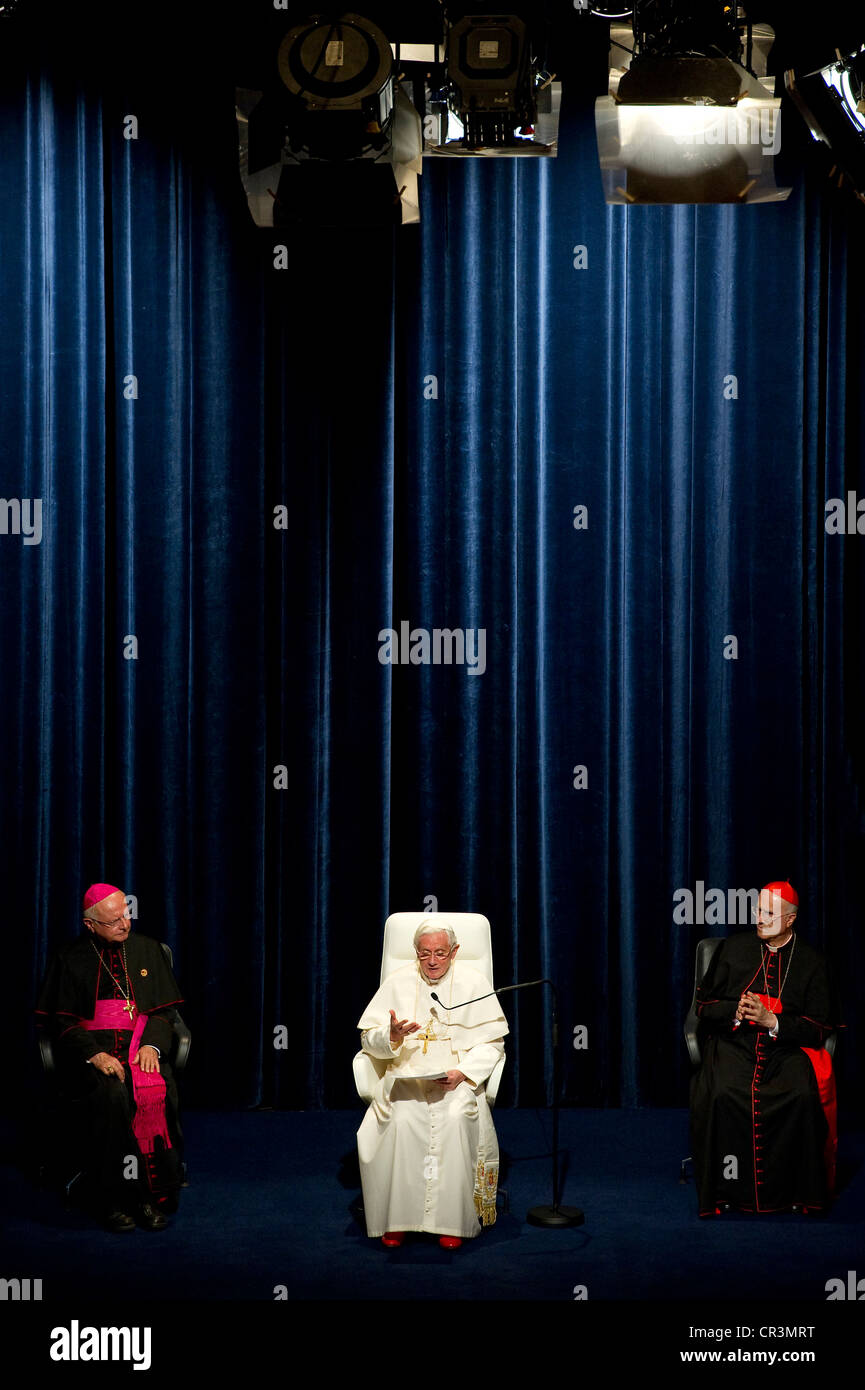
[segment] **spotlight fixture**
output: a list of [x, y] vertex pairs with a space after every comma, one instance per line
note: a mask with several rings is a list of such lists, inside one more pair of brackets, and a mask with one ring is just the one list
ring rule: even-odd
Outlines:
[[281, 42], [277, 56], [277, 69], [288, 97], [286, 103], [288, 143], [293, 156], [330, 160], [355, 159], [377, 155], [387, 145], [394, 104], [393, 56], [387, 38], [378, 26], [358, 15], [348, 14], [335, 21], [312, 19], [291, 28]]
[[555, 155], [562, 86], [545, 70], [539, 49], [545, 38], [545, 6], [536, 2], [521, 13], [479, 12], [481, 5], [467, 13], [463, 7], [447, 6], [446, 29], [446, 84], [434, 105], [445, 114], [446, 126], [439, 131], [439, 139], [427, 142], [426, 153], [434, 155], [485, 156]]
[[[292, 26], [284, 35], [269, 65], [269, 78], [263, 90], [237, 88], [236, 99], [241, 174], [251, 212], [258, 225], [273, 226], [299, 221], [389, 222], [416, 219], [417, 184], [422, 148], [420, 117], [410, 101], [401, 94], [395, 75], [393, 49], [379, 25], [360, 14], [342, 13], [333, 19], [314, 16]], [[409, 208], [409, 218], [403, 217], [403, 204]], [[359, 165], [380, 166], [361, 171]], [[342, 166], [336, 178], [334, 166]]]
[[844, 57], [836, 48], [836, 61], [801, 78], [792, 70], [785, 72], [785, 86], [808, 126], [814, 139], [825, 143], [832, 153], [837, 165], [849, 179], [859, 200], [865, 201], [865, 45]]
[[605, 198], [608, 203], [746, 203], [784, 200], [792, 190], [775, 186], [773, 158], [780, 148], [780, 100], [773, 97], [774, 79], [766, 76], [766, 58], [775, 36], [769, 25], [753, 25], [724, 0], [636, 0], [631, 26], [612, 24], [609, 94], [595, 101], [596, 128]]

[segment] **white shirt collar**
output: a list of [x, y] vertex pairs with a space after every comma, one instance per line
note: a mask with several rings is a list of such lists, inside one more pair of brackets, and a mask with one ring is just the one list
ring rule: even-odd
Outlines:
[[782, 949], [792, 941], [793, 936], [792, 934], [786, 941], [779, 945], [773, 945], [768, 942], [765, 943], [770, 952], [774, 953]]

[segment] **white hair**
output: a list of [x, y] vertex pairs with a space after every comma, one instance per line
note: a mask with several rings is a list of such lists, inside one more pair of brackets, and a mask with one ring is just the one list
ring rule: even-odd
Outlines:
[[446, 922], [439, 922], [432, 918], [428, 918], [420, 923], [414, 934], [413, 941], [413, 946], [416, 951], [423, 936], [441, 932], [447, 933], [449, 948], [451, 951], [458, 943], [452, 927]]
[[[107, 900], [103, 898], [97, 903], [91, 904], [88, 908], [83, 911], [83, 920], [93, 922], [99, 924], [104, 924], [104, 920], [100, 917], [94, 915], [94, 910]], [[129, 905], [126, 901], [126, 895], [123, 893], [125, 906], [123, 916], [127, 917], [131, 919], [131, 913]]]

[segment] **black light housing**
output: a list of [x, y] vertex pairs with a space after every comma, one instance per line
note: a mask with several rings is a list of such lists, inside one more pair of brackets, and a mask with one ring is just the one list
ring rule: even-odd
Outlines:
[[441, 129], [438, 140], [426, 143], [426, 154], [474, 156], [555, 155], [561, 87], [542, 66], [548, 38], [548, 24], [544, 0], [535, 0], [535, 4], [508, 12], [477, 9], [469, 13], [461, 6], [447, 6], [446, 73], [440, 104], [448, 126]]
[[[259, 226], [277, 226], [310, 221], [324, 225], [382, 225], [417, 220], [417, 185], [422, 149], [421, 119], [412, 103], [399, 91], [390, 39], [373, 20], [351, 11], [330, 17], [312, 16], [292, 25], [271, 49], [263, 88], [236, 88], [240, 170], [251, 214]], [[343, 168], [334, 178], [335, 165]]]
[[860, 200], [865, 201], [865, 43], [859, 48], [843, 57], [838, 51], [836, 61], [810, 74], [799, 77], [793, 69], [785, 72], [785, 86], [815, 139], [824, 143], [831, 149], [836, 164], [844, 170]]

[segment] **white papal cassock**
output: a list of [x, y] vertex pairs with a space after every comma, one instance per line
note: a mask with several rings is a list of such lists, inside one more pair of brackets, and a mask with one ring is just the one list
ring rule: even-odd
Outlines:
[[[448, 1007], [490, 992], [491, 986], [480, 972], [455, 960], [444, 978], [428, 984], [416, 962], [405, 966], [386, 979], [359, 1021], [362, 1049], [379, 1062], [382, 1072], [357, 1136], [367, 1234], [374, 1238], [388, 1231], [420, 1231], [471, 1239], [479, 1233], [479, 1218], [485, 1225], [494, 1223], [499, 1154], [497, 1141], [484, 1085], [504, 1051], [502, 1040], [509, 1030], [496, 996], [450, 1013], [431, 998], [433, 990]], [[395, 1051], [390, 1044], [391, 1008], [399, 1021], [419, 1022], [423, 1035], [410, 1034]], [[420, 1075], [457, 1069], [468, 1078], [453, 1091], [443, 1091], [437, 1083], [415, 1079]]]

